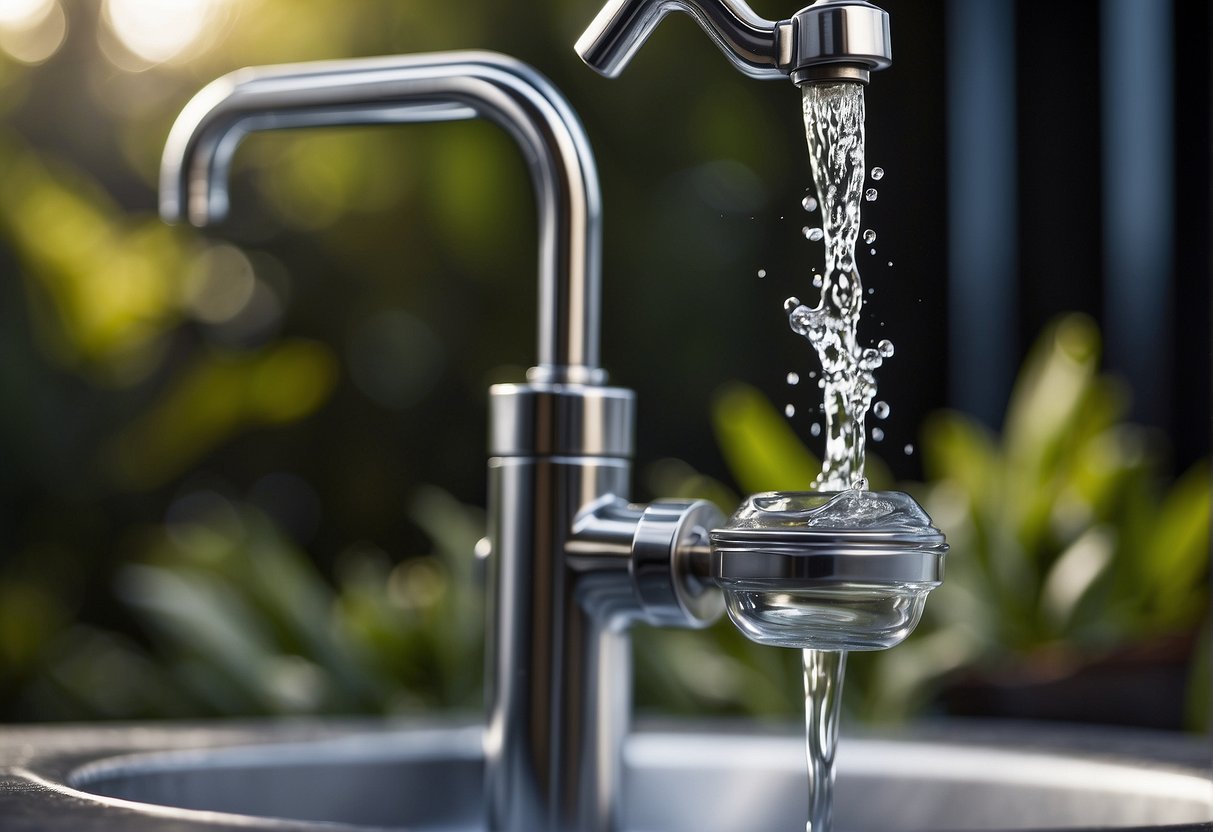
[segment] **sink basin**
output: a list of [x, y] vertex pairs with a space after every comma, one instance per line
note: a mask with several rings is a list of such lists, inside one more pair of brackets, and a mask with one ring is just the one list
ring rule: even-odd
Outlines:
[[[303, 724], [11, 728], [0, 731], [0, 829], [146, 830], [243, 829], [356, 829], [473, 830], [482, 816], [480, 728], [454, 725], [405, 726], [358, 721]], [[1213, 830], [1213, 786], [1207, 772], [1207, 747], [1197, 739], [1020, 726], [946, 726], [901, 739], [843, 738], [838, 755], [836, 827], [841, 830], [931, 830], [1153, 828]], [[781, 735], [701, 726], [637, 732], [625, 746], [625, 823], [634, 832], [790, 832], [804, 828], [805, 799], [803, 746], [794, 726]]]

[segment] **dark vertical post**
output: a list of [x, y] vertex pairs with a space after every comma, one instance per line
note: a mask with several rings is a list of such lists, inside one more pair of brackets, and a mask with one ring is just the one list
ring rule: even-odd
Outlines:
[[1134, 415], [1150, 424], [1166, 424], [1170, 400], [1171, 340], [1168, 328], [1174, 277], [1172, 230], [1174, 223], [1174, 102], [1172, 4], [1169, 0], [1103, 0], [1101, 21], [1102, 55], [1103, 196], [1106, 358], [1110, 368], [1127, 378], [1134, 393]]
[[954, 406], [974, 414], [993, 427], [999, 421], [1013, 375], [1016, 354], [1017, 210], [1014, 13], [1012, 0], [950, 0], [948, 7], [949, 271], [950, 399]]

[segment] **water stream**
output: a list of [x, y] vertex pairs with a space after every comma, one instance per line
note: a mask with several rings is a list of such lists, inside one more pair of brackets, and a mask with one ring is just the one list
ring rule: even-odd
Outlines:
[[856, 259], [865, 174], [864, 93], [859, 83], [809, 84], [803, 88], [803, 107], [810, 162], [822, 223], [819, 235], [809, 232], [810, 239], [825, 239], [825, 265], [818, 302], [811, 307], [792, 296], [785, 303], [792, 329], [812, 343], [820, 362], [826, 439], [822, 470], [812, 486], [817, 491], [845, 491], [864, 477], [865, 418], [876, 392], [875, 371], [893, 351], [891, 342], [883, 341], [876, 347], [861, 348], [857, 332], [864, 294]]
[[803, 649], [806, 729], [806, 748], [808, 761], [809, 811], [806, 832], [829, 832], [832, 825], [832, 799], [834, 776], [834, 761], [837, 744], [840, 706], [847, 652]]
[[[812, 486], [817, 491], [865, 490], [865, 418], [876, 392], [875, 370], [894, 352], [891, 342], [883, 341], [875, 348], [861, 348], [857, 331], [864, 295], [856, 259], [865, 174], [864, 87], [856, 83], [808, 84], [803, 89], [803, 109], [811, 169], [818, 198], [805, 198], [805, 208], [820, 208], [822, 227], [806, 229], [809, 240], [825, 239], [825, 268], [820, 280], [820, 300], [811, 308], [793, 296], [785, 304], [791, 328], [812, 343], [820, 361], [826, 438], [822, 469]], [[846, 652], [803, 649], [809, 814], [805, 832], [831, 832], [835, 755]], [[874, 242], [873, 231], [865, 233], [865, 242]], [[874, 189], [866, 197], [875, 200]]]

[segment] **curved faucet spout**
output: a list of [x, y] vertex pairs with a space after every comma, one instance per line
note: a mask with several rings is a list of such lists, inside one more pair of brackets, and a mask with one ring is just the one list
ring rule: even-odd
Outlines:
[[769, 21], [755, 14], [743, 0], [609, 0], [574, 47], [585, 62], [608, 78], [617, 76], [667, 13], [678, 10], [691, 15], [739, 70], [754, 78], [789, 78], [797, 85], [843, 80], [867, 83], [870, 71], [886, 68], [891, 62], [888, 14], [865, 0], [818, 0], [785, 20]]
[[583, 127], [563, 96], [539, 72], [516, 60], [491, 52], [451, 52], [435, 54], [325, 62], [246, 69], [226, 75], [199, 92], [182, 112], [169, 135], [162, 160], [160, 183], [160, 211], [165, 220], [203, 226], [225, 217], [229, 205], [227, 185], [230, 162], [237, 146], [250, 132], [304, 127], [446, 121], [482, 117], [503, 126], [515, 139], [530, 167], [539, 209], [539, 286], [538, 363], [529, 373], [533, 381], [602, 383], [606, 376], [599, 367], [601, 208], [596, 166]]
[[791, 54], [781, 57], [780, 44], [790, 48], [786, 24], [767, 20], [756, 14], [741, 0], [611, 0], [600, 12], [575, 45], [575, 50], [588, 65], [607, 77], [616, 77], [665, 16], [674, 11], [684, 12], [692, 16], [740, 71], [754, 78], [782, 78], [789, 74], [779, 66], [787, 63]]

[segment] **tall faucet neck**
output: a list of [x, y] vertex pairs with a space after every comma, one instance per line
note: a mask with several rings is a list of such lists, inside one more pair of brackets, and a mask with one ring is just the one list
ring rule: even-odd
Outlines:
[[575, 44], [576, 51], [593, 69], [609, 77], [617, 76], [667, 13], [679, 10], [692, 16], [741, 72], [755, 78], [789, 78], [798, 85], [827, 80], [853, 80], [867, 83], [868, 72], [885, 68], [892, 64], [888, 14], [865, 0], [819, 0], [785, 20], [771, 21], [758, 16], [741, 0], [610, 0]]
[[538, 360], [530, 375], [534, 381], [602, 384], [606, 379], [599, 362], [601, 227], [600, 189], [592, 153], [579, 119], [560, 93], [538, 72], [517, 60], [489, 52], [454, 52], [244, 69], [219, 79], [197, 94], [178, 117], [166, 144], [161, 167], [161, 214], [167, 221], [187, 221], [200, 226], [222, 219], [227, 211], [229, 162], [242, 139], [251, 132], [301, 127], [443, 121], [481, 117], [498, 123], [516, 140], [530, 166], [539, 210]]

